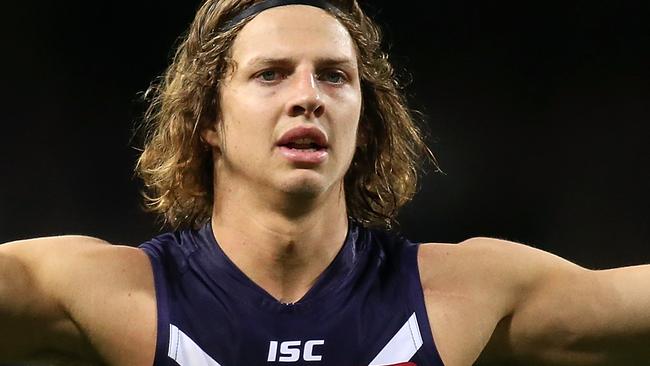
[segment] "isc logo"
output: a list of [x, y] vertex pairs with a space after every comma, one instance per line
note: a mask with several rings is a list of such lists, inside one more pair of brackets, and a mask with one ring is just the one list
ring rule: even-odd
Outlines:
[[301, 341], [287, 341], [283, 342], [273, 341], [270, 342], [267, 362], [295, 362], [300, 361], [302, 355], [302, 360], [307, 361], [322, 361], [322, 355], [315, 354], [315, 347], [324, 345], [325, 341], [323, 340], [311, 340], [304, 343], [304, 348]]

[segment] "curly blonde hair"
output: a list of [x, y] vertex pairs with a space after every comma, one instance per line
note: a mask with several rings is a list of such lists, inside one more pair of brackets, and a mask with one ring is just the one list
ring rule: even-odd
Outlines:
[[[137, 162], [136, 173], [143, 179], [145, 204], [148, 210], [162, 215], [165, 222], [174, 228], [197, 227], [210, 220], [213, 202], [213, 164], [211, 152], [200, 138], [200, 131], [216, 121], [220, 112], [218, 91], [220, 84], [232, 65], [230, 51], [237, 34], [252, 18], [245, 19], [227, 30], [219, 29], [232, 17], [259, 0], [206, 0], [199, 9], [189, 30], [177, 49], [172, 62], [162, 77], [150, 87], [145, 96], [149, 104], [142, 123], [145, 133], [142, 153]], [[346, 27], [357, 48], [363, 105], [359, 129], [365, 143], [358, 146], [344, 181], [348, 216], [365, 226], [389, 228], [395, 221], [399, 209], [415, 195], [419, 175], [426, 162], [431, 162], [437, 167], [434, 156], [425, 144], [423, 134], [407, 105], [387, 56], [381, 49], [381, 33], [379, 28], [361, 9], [355, 0], [330, 0], [336, 9], [327, 10]]]

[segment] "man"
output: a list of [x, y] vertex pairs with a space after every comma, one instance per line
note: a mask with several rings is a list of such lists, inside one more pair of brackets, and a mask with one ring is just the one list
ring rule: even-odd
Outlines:
[[519, 244], [485, 238], [472, 238], [458, 245], [429, 243], [418, 246], [373, 227], [388, 227], [399, 208], [413, 196], [420, 157], [428, 151], [393, 82], [391, 69], [380, 50], [378, 30], [353, 1], [251, 1], [223, 0], [204, 3], [162, 84], [153, 90], [153, 104], [147, 116], [151, 130], [137, 169], [148, 187], [147, 202], [152, 210], [162, 213], [177, 231], [153, 239], [137, 249], [110, 245], [98, 239], [68, 236], [9, 243], [0, 247], [0, 360], [64, 357], [81, 362], [115, 365], [247, 365], [287, 363], [333, 365], [443, 365], [500, 364], [516, 360], [525, 364], [596, 365], [639, 365], [650, 361], [650, 267], [642, 266], [591, 272], [552, 255]]

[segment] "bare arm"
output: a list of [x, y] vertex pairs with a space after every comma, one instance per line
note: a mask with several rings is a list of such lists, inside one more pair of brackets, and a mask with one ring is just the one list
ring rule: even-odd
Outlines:
[[588, 270], [545, 252], [521, 245], [492, 239], [474, 239], [481, 241], [478, 245], [490, 246], [491, 250], [504, 264], [496, 279], [501, 282], [506, 297], [510, 299], [511, 307], [493, 335], [486, 352], [510, 353], [514, 358], [527, 364], [577, 365], [637, 365], [650, 363], [650, 265], [638, 266], [599, 271]]
[[0, 340], [0, 362], [36, 359], [56, 355], [87, 359], [93, 358], [89, 353], [90, 348], [84, 336], [67, 311], [61, 298], [65, 285], [65, 271], [72, 263], [74, 254], [84, 247], [102, 245], [99, 240], [85, 237], [60, 237], [29, 240], [0, 245]]

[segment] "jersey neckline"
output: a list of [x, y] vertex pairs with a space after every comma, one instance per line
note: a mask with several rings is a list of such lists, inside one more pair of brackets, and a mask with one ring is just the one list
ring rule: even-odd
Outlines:
[[190, 264], [199, 265], [208, 275], [212, 281], [231, 295], [239, 298], [243, 303], [247, 303], [255, 307], [261, 307], [281, 312], [293, 312], [310, 309], [314, 304], [322, 305], [323, 301], [327, 302], [328, 298], [332, 298], [336, 296], [328, 296], [348, 289], [360, 267], [359, 261], [363, 261], [367, 257], [359, 254], [366, 249], [363, 240], [359, 240], [359, 228], [353, 220], [348, 219], [348, 229], [343, 245], [333, 260], [318, 277], [314, 284], [298, 302], [288, 304], [280, 302], [246, 275], [225, 253], [216, 239], [210, 221], [197, 231], [197, 244], [202, 244], [208, 247], [191, 256]]

